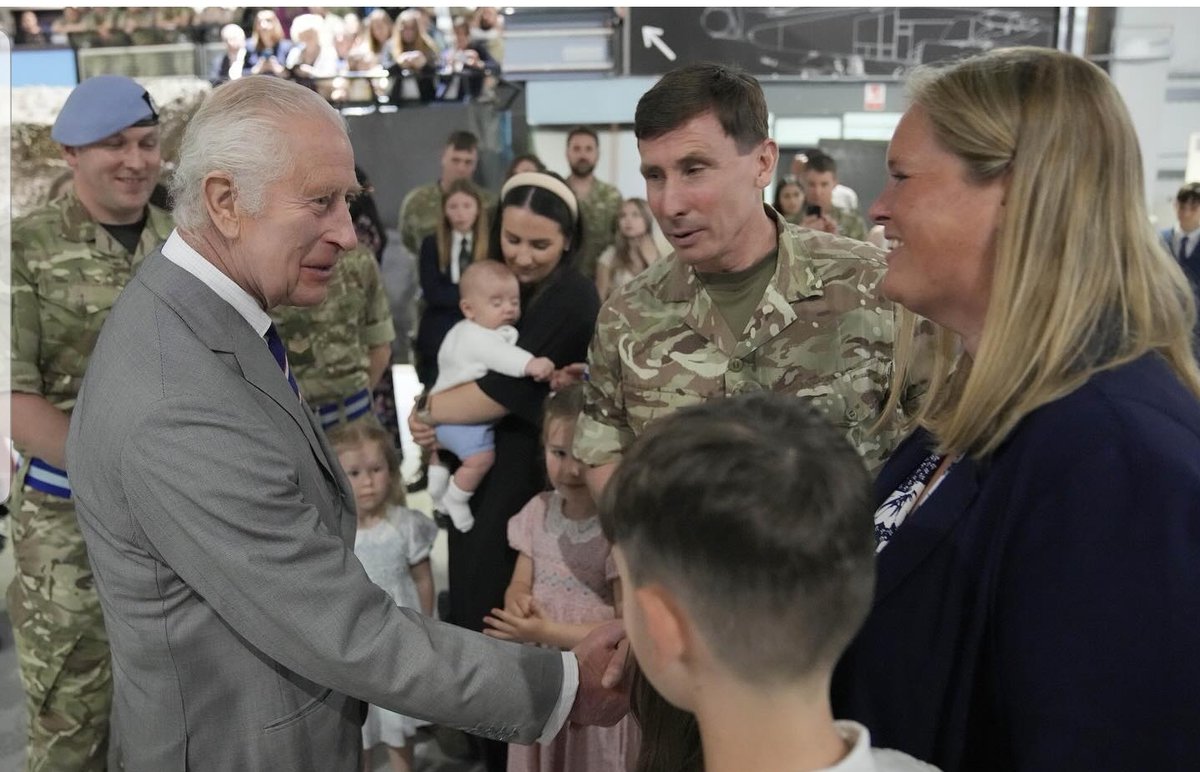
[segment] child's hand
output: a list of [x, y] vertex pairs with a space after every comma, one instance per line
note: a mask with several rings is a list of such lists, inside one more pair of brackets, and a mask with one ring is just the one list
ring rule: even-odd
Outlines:
[[538, 381], [546, 381], [550, 379], [554, 372], [555, 368], [553, 361], [546, 357], [535, 357], [529, 361], [525, 368], [526, 375], [531, 377]]
[[505, 611], [511, 614], [524, 618], [531, 615], [533, 607], [533, 598], [531, 594], [525, 593], [516, 593], [505, 598]]
[[560, 369], [555, 370], [550, 379], [551, 391], [559, 391], [577, 383], [588, 380], [588, 364], [582, 362], [570, 364]]
[[490, 616], [485, 616], [484, 621], [487, 628], [483, 630], [484, 634], [501, 640], [531, 643], [537, 643], [541, 642], [545, 621], [535, 604], [531, 601], [529, 615], [524, 617], [508, 612], [503, 609], [493, 608]]

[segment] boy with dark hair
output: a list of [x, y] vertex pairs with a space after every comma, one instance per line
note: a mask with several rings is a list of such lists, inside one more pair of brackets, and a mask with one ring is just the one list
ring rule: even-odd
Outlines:
[[1182, 186], [1176, 196], [1174, 206], [1177, 218], [1177, 225], [1160, 230], [1160, 236], [1168, 250], [1177, 258], [1192, 284], [1194, 290], [1200, 287], [1200, 182], [1191, 182]]
[[[857, 723], [833, 720], [828, 693], [832, 668], [869, 611], [875, 581], [870, 479], [860, 459], [840, 433], [800, 400], [766, 392], [688, 407], [657, 423], [633, 445], [600, 501], [600, 517], [623, 583], [623, 617], [642, 672], [671, 703], [697, 715], [705, 770], [927, 770], [934, 769], [899, 752], [870, 749], [869, 732]], [[667, 749], [686, 759], [689, 748]]]

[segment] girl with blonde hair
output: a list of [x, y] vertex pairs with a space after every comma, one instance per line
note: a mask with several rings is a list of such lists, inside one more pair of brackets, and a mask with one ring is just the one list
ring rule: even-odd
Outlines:
[[647, 268], [661, 256], [655, 243], [653, 235], [653, 217], [646, 199], [630, 198], [624, 201], [618, 215], [614, 244], [601, 253], [597, 261], [596, 285], [601, 300]]

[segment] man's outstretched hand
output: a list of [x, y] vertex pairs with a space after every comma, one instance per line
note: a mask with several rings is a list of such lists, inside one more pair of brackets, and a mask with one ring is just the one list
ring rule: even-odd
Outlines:
[[618, 619], [604, 624], [594, 630], [572, 650], [578, 661], [580, 682], [575, 700], [567, 719], [580, 725], [613, 726], [629, 712], [629, 680], [626, 676], [626, 661], [628, 657], [628, 642], [622, 621]]

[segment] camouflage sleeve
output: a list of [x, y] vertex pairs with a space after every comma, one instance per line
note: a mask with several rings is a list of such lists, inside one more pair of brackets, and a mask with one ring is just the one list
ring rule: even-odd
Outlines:
[[29, 254], [18, 245], [27, 242], [19, 229], [13, 229], [12, 269], [11, 278], [12, 283], [11, 374], [11, 387], [14, 392], [43, 394], [43, 382], [39, 364], [41, 332], [40, 305], [36, 290], [37, 284], [29, 263]]
[[860, 241], [865, 241], [866, 235], [866, 231], [864, 221], [861, 215], [856, 212], [851, 211], [847, 211], [840, 226], [841, 230], [841, 235]]
[[373, 254], [366, 250], [360, 250], [357, 258], [361, 266], [361, 285], [366, 302], [364, 325], [360, 333], [360, 338], [364, 345], [370, 348], [389, 343], [396, 337], [388, 298], [383, 285], [379, 269]]
[[402, 201], [397, 220], [402, 242], [413, 256], [419, 255], [419, 243], [417, 230], [414, 221], [408, 217], [413, 200], [420, 189], [418, 188], [409, 192]]
[[574, 455], [587, 465], [598, 466], [617, 461], [624, 451], [636, 439], [627, 419], [621, 385], [622, 371], [619, 352], [619, 343], [628, 322], [612, 303], [606, 303], [601, 309], [588, 354], [589, 378], [584, 385], [585, 407], [576, 427], [573, 448]]

